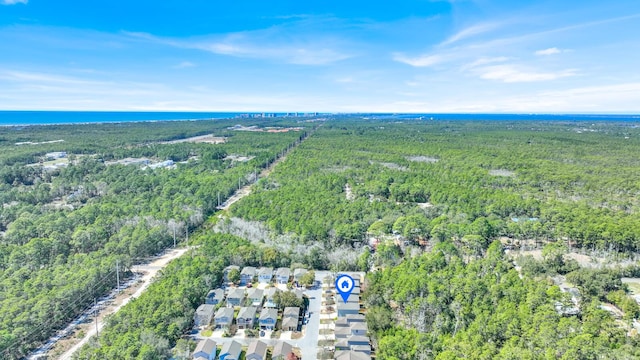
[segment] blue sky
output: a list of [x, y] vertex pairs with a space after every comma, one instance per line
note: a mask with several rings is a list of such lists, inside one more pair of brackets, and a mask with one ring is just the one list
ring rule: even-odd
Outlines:
[[640, 4], [638, 0], [594, 1], [466, 0], [324, 1], [280, 1], [142, 0], [136, 1], [0, 0], [0, 110], [141, 110], [391, 112], [640, 113]]

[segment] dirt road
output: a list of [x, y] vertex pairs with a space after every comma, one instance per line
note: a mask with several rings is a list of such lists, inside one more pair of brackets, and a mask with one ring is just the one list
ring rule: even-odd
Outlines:
[[[133, 299], [139, 297], [147, 288], [152, 282], [157, 273], [167, 265], [171, 261], [181, 256], [190, 249], [182, 248], [180, 249], [174, 249], [169, 251], [148, 264], [135, 266], [131, 270], [136, 273], [142, 273], [142, 276], [137, 283], [131, 285], [131, 287], [121, 290], [120, 295], [115, 298], [110, 304], [101, 310], [98, 316], [98, 322], [97, 327], [100, 332], [105, 324], [104, 320], [106, 316], [114, 313]], [[95, 317], [91, 317], [91, 322], [79, 326], [84, 329], [85, 336], [73, 345], [61, 355], [57, 359], [64, 360], [70, 360], [73, 354], [85, 344], [90, 338], [96, 334]]]

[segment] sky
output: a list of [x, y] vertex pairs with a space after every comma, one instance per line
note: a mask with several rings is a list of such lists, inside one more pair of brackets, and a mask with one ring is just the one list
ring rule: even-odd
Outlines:
[[80, 1], [72, 0], [0, 0], [0, 110], [245, 111], [274, 111], [450, 113], [640, 113], [640, 2], [636, 0], [454, 0], [334, 1], [266, 0], [224, 1], [200, 0], [109, 0]]

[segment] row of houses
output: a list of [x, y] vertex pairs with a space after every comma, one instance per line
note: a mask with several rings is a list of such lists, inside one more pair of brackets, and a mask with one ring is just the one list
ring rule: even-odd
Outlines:
[[[242, 344], [236, 341], [224, 342], [218, 354], [218, 348], [216, 342], [210, 339], [206, 339], [199, 342], [192, 356], [193, 360], [240, 360], [243, 351]], [[254, 340], [248, 346], [244, 355], [244, 359], [249, 360], [267, 360], [267, 355], [268, 346], [265, 342], [258, 340]], [[293, 360], [298, 358], [293, 352], [293, 347], [289, 344], [285, 342], [278, 342], [273, 348], [271, 352], [271, 360]]]
[[[275, 304], [275, 295], [283, 290], [273, 287], [264, 289], [252, 288], [247, 289], [235, 287], [230, 287], [225, 290], [220, 288], [209, 291], [205, 298], [205, 304], [214, 305], [224, 304], [228, 307], [249, 306], [253, 306], [260, 309], [263, 307], [270, 308], [274, 308], [278, 305]], [[303, 289], [294, 289], [291, 291], [295, 294], [297, 298], [302, 299], [304, 295]]]
[[245, 267], [240, 270], [240, 266], [231, 265], [224, 269], [224, 278], [225, 282], [229, 282], [228, 274], [234, 269], [240, 271], [240, 285], [246, 285], [252, 283], [257, 279], [258, 282], [266, 284], [274, 282], [278, 284], [288, 284], [292, 278], [294, 282], [299, 284], [302, 276], [306, 274], [308, 270], [301, 268], [294, 269], [293, 272], [288, 268], [279, 268], [275, 269], [268, 267], [262, 267], [258, 268], [249, 266]]
[[[261, 330], [275, 330], [278, 322], [279, 311], [274, 308], [264, 308], [258, 313], [258, 308], [250, 306], [251, 307], [241, 307], [236, 316], [234, 308], [223, 307], [219, 308], [213, 317], [214, 329], [228, 329], [235, 323], [238, 329], [253, 329], [258, 324]], [[300, 307], [286, 307], [282, 313], [282, 318], [281, 329], [284, 331], [297, 331], [300, 323]], [[197, 326], [205, 326], [212, 322], [210, 320], [206, 323], [202, 323]]]
[[342, 298], [338, 298], [336, 302], [336, 308], [338, 317], [335, 323], [335, 349], [334, 358], [341, 360], [371, 360], [371, 354], [372, 350], [369, 336], [367, 336], [368, 330], [364, 315], [360, 313], [360, 296], [361, 290], [360, 285], [361, 279], [359, 274], [355, 273], [348, 273], [354, 280], [354, 288], [345, 302]]

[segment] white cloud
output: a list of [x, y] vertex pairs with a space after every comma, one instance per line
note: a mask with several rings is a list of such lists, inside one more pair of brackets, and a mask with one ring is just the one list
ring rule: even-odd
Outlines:
[[470, 63], [463, 66], [462, 66], [461, 70], [465, 71], [466, 70], [473, 69], [483, 65], [491, 64], [496, 63], [505, 62], [509, 60], [509, 58], [507, 57], [501, 56], [503, 57], [482, 57]]
[[409, 57], [403, 54], [399, 53], [395, 53], [393, 56], [393, 60], [399, 62], [404, 63], [410, 65], [414, 67], [427, 67], [435, 65], [444, 62], [446, 59], [446, 57], [442, 55], [424, 55], [416, 57]]
[[545, 56], [557, 54], [564, 52], [556, 47], [551, 47], [553, 48], [548, 48], [543, 50], [539, 50], [535, 52], [535, 55], [541, 56]]
[[196, 66], [194, 63], [188, 61], [184, 61], [174, 66], [174, 68], [179, 68], [177, 69], [184, 68], [188, 68]]
[[443, 42], [441, 45], [449, 45], [474, 36], [494, 30], [502, 25], [498, 23], [483, 23], [485, 24], [480, 24], [469, 27], [462, 30], [453, 35]]
[[3, 5], [12, 5], [20, 3], [25, 4], [29, 3], [28, 2], [28, 0], [2, 0], [1, 3]]
[[340, 45], [338, 40], [327, 38], [305, 38], [281, 39], [278, 31], [270, 29], [247, 32], [234, 33], [223, 36], [213, 36], [185, 39], [164, 38], [145, 33], [124, 32], [127, 36], [180, 48], [203, 50], [215, 54], [246, 58], [265, 59], [300, 65], [326, 65], [353, 57], [350, 52], [340, 50]]
[[576, 70], [570, 69], [557, 72], [540, 72], [523, 68], [507, 64], [502, 65], [496, 65], [483, 67], [478, 69], [478, 73], [482, 79], [501, 81], [506, 83], [529, 82], [549, 81], [576, 75]]

